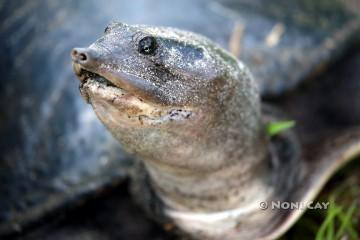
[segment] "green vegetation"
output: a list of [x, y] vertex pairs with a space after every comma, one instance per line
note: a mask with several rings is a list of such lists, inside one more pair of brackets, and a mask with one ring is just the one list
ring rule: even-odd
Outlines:
[[[346, 212], [344, 211], [344, 207], [337, 205], [333, 196], [330, 199], [330, 204], [324, 221], [318, 230], [316, 236], [316, 240], [331, 239], [342, 239], [343, 236], [347, 235], [352, 239], [358, 239], [358, 235], [355, 229], [355, 227], [352, 221], [356, 207], [357, 207], [355, 202], [350, 206]], [[337, 227], [335, 230], [335, 225]]]
[[266, 130], [267, 134], [271, 137], [279, 134], [282, 132], [295, 126], [295, 121], [280, 121], [278, 122], [272, 122], [267, 124], [266, 126]]
[[327, 185], [319, 196], [315, 201], [320, 202], [330, 202], [328, 209], [324, 210], [308, 210], [305, 214], [291, 229], [281, 240], [289, 239], [290, 240], [310, 239], [321, 240], [356, 240], [360, 239], [360, 159], [357, 159], [335, 175]]

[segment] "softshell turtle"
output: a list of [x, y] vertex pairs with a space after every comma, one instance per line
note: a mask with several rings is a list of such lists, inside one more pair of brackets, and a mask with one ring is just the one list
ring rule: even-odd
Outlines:
[[107, 27], [103, 36], [87, 48], [74, 48], [72, 54], [74, 71], [80, 80], [80, 91], [85, 100], [91, 104], [98, 117], [116, 139], [120, 141], [124, 149], [142, 161], [136, 164], [132, 174], [132, 187], [134, 196], [151, 215], [161, 222], [174, 224], [184, 234], [196, 239], [274, 239], [286, 231], [299, 217], [304, 209], [291, 208], [286, 210], [266, 208], [274, 202], [301, 203], [308, 205], [331, 175], [346, 162], [360, 154], [360, 128], [354, 128], [339, 135], [327, 136], [322, 149], [317, 145], [318, 153], [309, 155], [306, 147], [301, 145], [295, 132], [291, 131], [272, 139], [266, 136], [264, 124], [269, 121], [277, 121], [284, 118], [278, 111], [264, 106], [261, 111], [260, 95], [257, 85], [247, 67], [229, 53], [202, 36], [176, 29], [136, 25], [132, 26], [121, 23], [113, 23]]
[[[253, 74], [263, 96], [279, 96], [295, 88], [300, 81], [315, 74], [342, 52], [350, 46], [359, 30], [358, 1], [273, 1], [264, 5], [264, 1], [180, 1], [171, 4], [164, 0], [153, 1], [150, 5], [145, 0], [130, 4], [123, 1], [111, 1], [107, 4], [91, 1], [74, 3], [66, 0], [61, 2], [36, 0], [29, 2], [4, 1], [0, 10], [2, 35], [7, 37], [1, 38], [1, 70], [5, 74], [2, 83], [2, 109], [7, 109], [0, 128], [2, 135], [10, 136], [1, 140], [2, 158], [0, 162], [1, 196], [0, 234], [8, 234], [44, 217], [56, 209], [74, 202], [117, 182], [122, 181], [128, 175], [127, 170], [134, 163], [121, 149], [78, 98], [69, 64], [68, 53], [73, 46], [89, 43], [99, 34], [95, 29], [100, 29], [113, 19], [173, 26], [203, 34], [226, 48], [230, 38], [233, 47]], [[356, 142], [356, 127], [359, 117], [351, 113], [352, 124], [345, 123], [346, 128], [336, 128], [311, 115], [320, 102], [317, 98], [308, 110], [303, 96], [278, 104], [288, 116], [298, 122], [297, 133], [288, 132], [272, 140], [285, 143], [270, 144], [274, 156], [283, 151], [276, 148], [280, 145], [290, 151], [290, 163], [302, 163], [304, 159], [320, 164], [320, 158], [334, 151], [321, 150], [331, 139], [337, 139], [337, 154], [348, 153]], [[241, 91], [253, 106], [247, 113], [243, 112], [241, 117], [249, 128], [245, 128], [239, 122], [235, 129], [244, 129], [244, 134], [237, 140], [244, 141], [248, 138], [265, 143], [256, 145], [265, 149], [256, 149], [257, 159], [266, 151], [268, 141], [257, 122], [288, 118], [266, 107], [260, 111], [257, 91], [252, 85], [250, 76], [248, 81], [241, 81], [252, 94]], [[299, 211], [273, 215], [261, 212], [274, 221], [261, 231], [250, 226], [248, 234], [274, 236], [284, 231], [300, 215]], [[158, 92], [157, 87], [142, 86], [140, 81], [137, 89], [131, 89], [143, 99], [142, 107], [147, 107], [148, 102], [159, 104], [159, 100], [166, 101], [160, 107], [184, 105], [177, 96], [172, 100], [170, 91]], [[204, 46], [195, 47], [189, 44], [187, 57], [190, 62], [206, 58], [213, 71], [180, 73], [201, 79], [202, 74], [211, 79], [218, 74], [222, 76], [214, 86], [219, 88], [225, 84], [223, 77], [211, 63], [214, 56], [204, 56]], [[294, 193], [289, 195], [298, 200], [308, 189], [313, 189], [312, 195], [322, 186], [325, 176], [337, 168], [335, 155], [334, 164], [324, 168], [324, 173], [313, 172], [314, 176], [323, 178], [305, 181], [311, 188], [304, 186], [296, 188], [299, 197]], [[169, 109], [168, 115], [158, 112], [161, 122], [192, 118], [191, 108], [179, 109]], [[198, 105], [206, 98], [200, 98], [196, 91], [190, 96], [187, 91], [177, 91], [185, 101], [193, 100]], [[226, 64], [227, 53], [214, 46], [220, 57], [216, 57], [222, 69], [239, 67]], [[184, 90], [192, 90], [191, 82], [184, 85], [179, 77], [177, 84], [167, 85]], [[189, 203], [202, 212], [209, 212], [207, 204], [199, 207], [195, 196]], [[259, 171], [260, 179], [267, 179], [265, 169], [245, 163]], [[223, 202], [211, 207], [213, 214], [224, 209]], [[167, 75], [173, 73], [153, 68], [146, 72]], [[213, 156], [224, 144], [218, 144], [206, 155]], [[222, 164], [219, 157], [209, 168], [210, 172]], [[252, 156], [253, 147], [244, 147], [244, 154]], [[297, 178], [307, 177], [299, 172], [294, 175], [293, 188]], [[210, 89], [204, 86], [201, 96], [207, 97]], [[209, 192], [208, 200], [210, 205], [217, 199]], [[172, 215], [179, 217], [188, 216], [172, 210]], [[290, 190], [285, 190], [281, 193], [272, 195], [287, 198], [283, 195]], [[240, 103], [233, 108], [247, 110]], [[286, 175], [290, 175], [292, 169], [282, 169]], [[146, 11], [139, 11], [139, 6], [148, 6]], [[194, 35], [194, 41], [207, 42]], [[141, 146], [137, 145], [136, 152], [141, 155]], [[256, 136], [249, 130], [254, 129], [260, 133]], [[147, 199], [157, 199], [150, 192]], [[204, 132], [197, 137], [210, 137]], [[160, 14], [151, 14], [150, 7]], [[236, 196], [232, 204], [236, 205], [239, 192]], [[153, 120], [145, 116], [141, 121]], [[141, 174], [134, 174], [140, 182]], [[235, 62], [231, 55], [227, 61]], [[86, 71], [87, 77], [95, 76]], [[304, 169], [320, 169], [312, 166]], [[196, 221], [200, 217], [189, 216]], [[155, 126], [159, 119], [153, 118]], [[216, 98], [217, 90], [211, 93]], [[229, 71], [230, 76], [237, 71]], [[141, 190], [134, 187], [135, 193]], [[233, 35], [234, 24], [237, 29]], [[135, 43], [133, 49], [139, 49]], [[138, 68], [138, 72], [147, 73]], [[100, 81], [106, 85], [109, 81]], [[273, 160], [273, 166], [279, 166]], [[141, 35], [134, 38], [141, 40]], [[163, 205], [156, 208], [163, 210]], [[130, 97], [128, 101], [137, 100]], [[185, 10], [188, 16], [183, 17]], [[241, 174], [236, 171], [230, 174]], [[200, 128], [193, 131], [194, 135]]]

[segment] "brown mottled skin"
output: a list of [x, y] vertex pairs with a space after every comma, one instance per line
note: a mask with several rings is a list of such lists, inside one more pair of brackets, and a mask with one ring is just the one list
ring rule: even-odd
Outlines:
[[304, 210], [260, 210], [259, 203], [274, 200], [299, 202], [312, 200], [333, 172], [346, 161], [360, 152], [358, 131], [338, 138], [337, 148], [323, 150], [311, 164], [303, 157], [295, 132], [289, 131], [271, 139], [265, 135], [264, 123], [283, 118], [276, 110], [261, 106], [258, 89], [248, 69], [230, 54], [202, 36], [170, 28], [143, 26], [132, 26], [120, 23], [114, 23], [106, 28], [105, 34], [88, 48], [75, 48], [72, 53], [74, 71], [80, 80], [80, 93], [92, 106], [97, 116], [126, 150], [140, 160], [137, 168], [132, 171], [134, 195], [147, 211], [160, 221], [170, 221], [184, 234], [196, 239], [273, 239], [285, 232], [298, 218]]

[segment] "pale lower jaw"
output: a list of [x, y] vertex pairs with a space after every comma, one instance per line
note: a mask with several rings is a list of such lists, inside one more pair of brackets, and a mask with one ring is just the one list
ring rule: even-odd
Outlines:
[[85, 83], [81, 85], [82, 90], [88, 94], [90, 102], [94, 99], [101, 99], [111, 103], [111, 105], [120, 109], [132, 112], [131, 116], [132, 115], [139, 113], [147, 115], [152, 115], [156, 114], [159, 109], [159, 106], [147, 102], [123, 89], [112, 85], [108, 85], [108, 81], [99, 81], [99, 79], [88, 78]]
[[[136, 96], [121, 88], [107, 85], [108, 83], [90, 78], [81, 84], [80, 90], [84, 98], [94, 107], [95, 111], [97, 110], [99, 104], [107, 106], [109, 112], [112, 111], [112, 115], [116, 114], [117, 121], [128, 124], [149, 125], [156, 125], [172, 121], [179, 121], [188, 119], [194, 115], [193, 111], [189, 108], [178, 108], [169, 106], [169, 107], [148, 102]], [[101, 110], [106, 112], [106, 109]]]

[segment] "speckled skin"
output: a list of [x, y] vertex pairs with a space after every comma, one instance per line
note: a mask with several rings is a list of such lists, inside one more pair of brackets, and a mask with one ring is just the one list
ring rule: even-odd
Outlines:
[[[137, 200], [149, 195], [148, 201], [140, 201], [148, 211], [154, 204], [161, 209], [160, 214], [187, 235], [197, 239], [274, 239], [287, 230], [303, 211], [260, 210], [259, 203], [273, 200], [288, 201], [309, 201], [314, 197], [329, 176], [344, 162], [359, 152], [359, 142], [351, 139], [341, 143], [342, 148], [324, 165], [322, 156], [311, 166], [302, 159], [296, 137], [291, 131], [274, 139], [269, 139], [264, 132], [264, 122], [280, 119], [282, 115], [271, 109], [261, 109], [258, 88], [250, 73], [242, 63], [204, 37], [191, 33], [169, 28], [141, 26], [131, 26], [120, 23], [114, 23], [107, 27], [104, 35], [88, 48], [76, 48], [72, 53], [74, 70], [81, 81], [80, 90], [82, 95], [93, 107], [98, 117], [127, 151], [137, 157], [145, 167], [135, 173], [134, 190]], [[150, 36], [156, 40], [156, 48], [150, 55], [139, 52], [139, 41]], [[141, 180], [147, 178], [146, 184]]]

